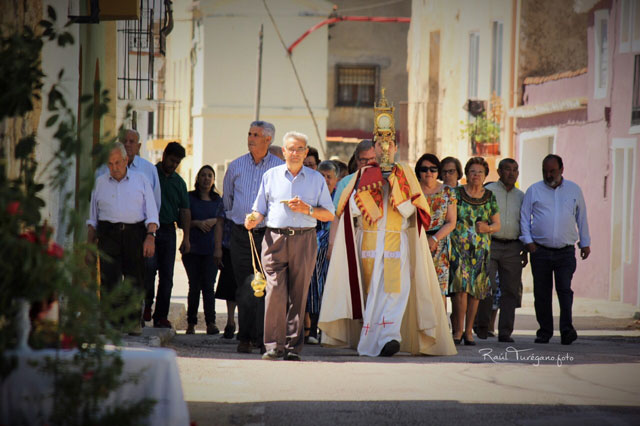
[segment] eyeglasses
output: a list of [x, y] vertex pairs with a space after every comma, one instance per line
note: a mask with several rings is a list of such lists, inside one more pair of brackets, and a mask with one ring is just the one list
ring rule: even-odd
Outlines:
[[375, 157], [369, 158], [363, 158], [361, 157], [356, 160], [360, 163], [369, 163], [367, 162], [375, 160]]
[[485, 171], [483, 170], [469, 170], [468, 174], [473, 175], [484, 175], [485, 173]]
[[307, 147], [298, 147], [300, 148], [293, 149], [285, 148], [286, 151], [290, 153], [296, 153], [300, 154], [304, 153], [307, 149]]
[[438, 172], [438, 167], [434, 166], [430, 166], [430, 167], [423, 166], [418, 169], [420, 172], [427, 173], [427, 172], [436, 173]]
[[442, 170], [442, 174], [445, 175], [457, 173], [457, 171], [454, 167], [454, 169], [444, 169]]

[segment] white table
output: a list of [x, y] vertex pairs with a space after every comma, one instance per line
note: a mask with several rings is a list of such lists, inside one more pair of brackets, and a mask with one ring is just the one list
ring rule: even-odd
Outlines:
[[[149, 425], [166, 425], [170, 426], [189, 425], [189, 413], [184, 399], [174, 350], [155, 348], [123, 348], [120, 353], [124, 364], [122, 377], [127, 377], [132, 374], [141, 374], [138, 383], [125, 383], [109, 396], [104, 403], [106, 407], [112, 407], [144, 398], [151, 398], [157, 401], [147, 421]], [[35, 367], [30, 365], [30, 361], [36, 361], [41, 366], [47, 357], [55, 358], [56, 350], [40, 350], [18, 355], [19, 365], [0, 385], [0, 425], [25, 424], [44, 424], [47, 416], [52, 410], [52, 401], [50, 397], [52, 387], [52, 378]], [[76, 350], [64, 350], [59, 352], [59, 358], [72, 360]]]

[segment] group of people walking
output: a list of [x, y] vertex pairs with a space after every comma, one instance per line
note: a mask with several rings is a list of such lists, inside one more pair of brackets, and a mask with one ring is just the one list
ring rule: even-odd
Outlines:
[[[423, 154], [412, 169], [396, 162], [389, 170], [380, 167], [384, 149], [392, 160], [396, 151], [395, 141], [384, 147], [377, 141], [363, 140], [356, 148], [347, 171], [342, 162], [322, 161], [301, 132], [285, 133], [282, 148], [272, 146], [276, 127], [265, 121], [253, 121], [248, 128], [248, 152], [230, 163], [224, 177], [222, 197], [215, 188], [215, 170], [204, 165], [197, 174], [194, 191], [187, 193], [184, 181], [174, 172], [185, 152], [177, 142], [168, 145], [161, 162], [143, 171], [135, 149], [136, 133], [128, 131], [135, 143], [116, 146], [108, 161], [109, 174], [99, 176], [92, 198], [89, 238], [110, 256], [100, 269], [107, 289], [123, 276], [130, 276], [147, 294], [141, 317], [159, 327], [172, 327], [167, 318], [172, 282], [176, 224], [183, 229], [182, 258], [189, 280], [187, 334], [195, 332], [199, 300], [202, 293], [207, 333], [216, 335], [215, 297], [227, 300], [228, 316], [223, 337], [232, 339], [236, 326], [233, 312], [238, 305], [238, 353], [262, 352], [263, 359], [299, 360], [304, 342], [354, 347], [361, 356], [390, 356], [400, 351], [416, 354], [455, 355], [455, 344], [475, 345], [474, 335], [485, 340], [493, 331], [493, 313], [499, 309], [498, 341], [513, 342], [515, 311], [521, 304], [522, 270], [530, 258], [533, 273], [536, 315], [540, 325], [535, 342], [548, 343], [553, 334], [551, 302], [554, 275], [561, 308], [560, 329], [562, 344], [570, 344], [578, 337], [571, 320], [571, 279], [576, 266], [574, 247], [578, 241], [582, 259], [588, 258], [590, 242], [583, 195], [577, 185], [563, 178], [562, 158], [551, 154], [543, 160], [543, 180], [522, 193], [517, 187], [518, 163], [507, 157], [498, 164], [499, 181], [485, 184], [490, 167], [482, 157], [472, 157], [464, 167], [453, 156], [440, 160], [433, 154]], [[266, 297], [256, 297], [252, 284], [258, 271], [266, 278]], [[151, 316], [156, 269], [160, 274], [155, 311]], [[450, 321], [447, 317], [447, 298], [452, 298]], [[217, 291], [213, 287], [220, 269]]]

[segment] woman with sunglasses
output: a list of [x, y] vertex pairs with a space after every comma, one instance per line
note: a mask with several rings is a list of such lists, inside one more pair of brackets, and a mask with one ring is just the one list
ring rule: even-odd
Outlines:
[[444, 304], [446, 311], [446, 299], [449, 283], [449, 261], [450, 243], [449, 235], [456, 225], [456, 217], [457, 213], [455, 193], [453, 189], [437, 180], [440, 176], [440, 162], [434, 154], [425, 154], [416, 162], [415, 173], [418, 178], [423, 192], [432, 211], [430, 227], [427, 231], [429, 248], [432, 254]]

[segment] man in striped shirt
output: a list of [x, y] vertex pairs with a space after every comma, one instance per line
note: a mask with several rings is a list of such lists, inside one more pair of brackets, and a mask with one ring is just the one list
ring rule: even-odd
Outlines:
[[[268, 170], [285, 162], [268, 152], [276, 132], [273, 124], [263, 121], [255, 121], [250, 124], [248, 136], [248, 153], [241, 156], [230, 163], [224, 178], [223, 187], [223, 198], [226, 220], [233, 222], [230, 244], [230, 249], [233, 269], [237, 285], [236, 299], [238, 306], [239, 327], [238, 334], [239, 343], [237, 349], [240, 353], [252, 353], [252, 343], [261, 346], [263, 353], [264, 299], [255, 297], [250, 284], [253, 278], [252, 257], [248, 232], [244, 225], [246, 215], [251, 213], [262, 179], [262, 175]], [[260, 252], [265, 230], [264, 224], [251, 230], [258, 252]]]

